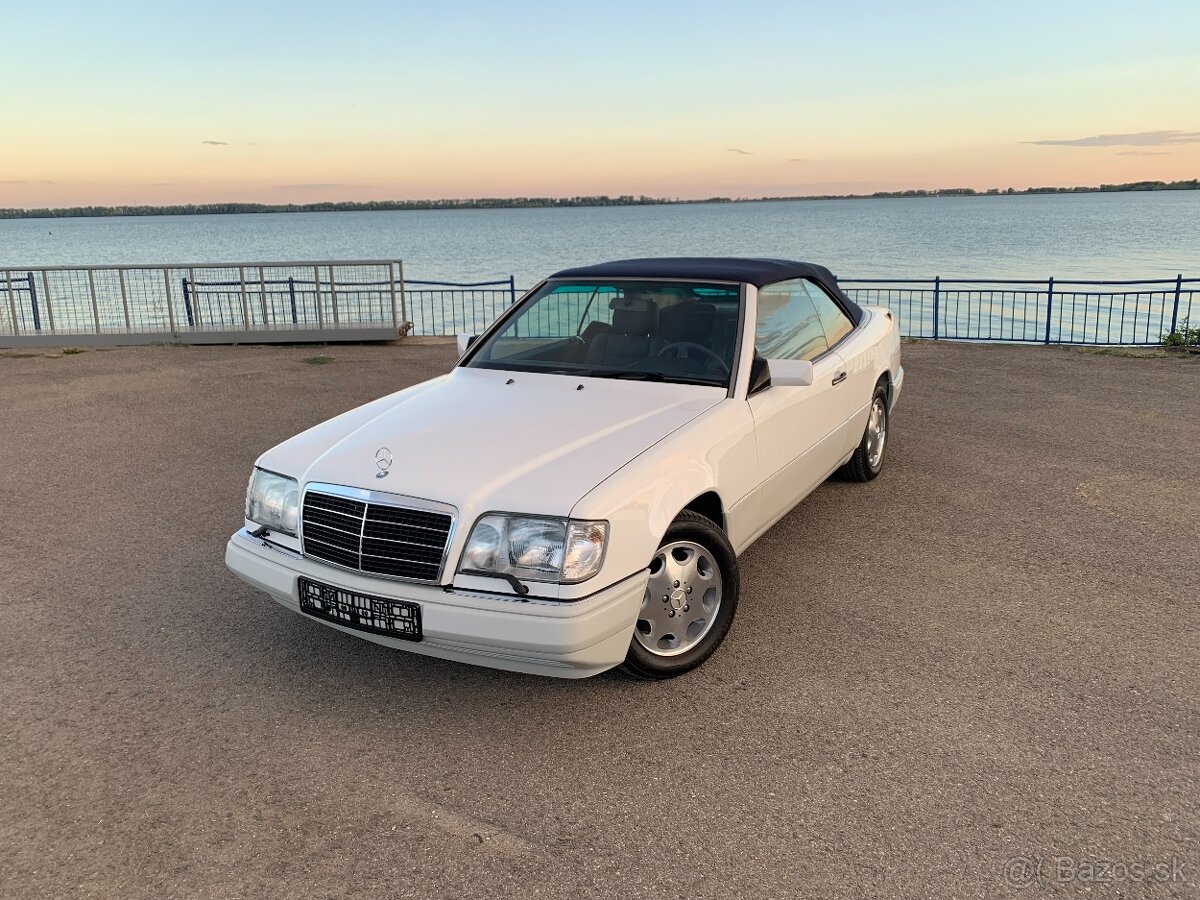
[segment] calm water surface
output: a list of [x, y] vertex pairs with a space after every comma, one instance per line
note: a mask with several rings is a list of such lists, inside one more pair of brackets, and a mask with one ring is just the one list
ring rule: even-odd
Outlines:
[[515, 274], [519, 286], [529, 286], [545, 274], [569, 266], [629, 256], [660, 255], [758, 255], [796, 258], [824, 263], [842, 277], [986, 277], [1119, 279], [1200, 276], [1200, 192], [1175, 192], [742, 203], [631, 207], [315, 213], [18, 220], [0, 220], [0, 268], [55, 264], [186, 263], [403, 258], [409, 278], [480, 281]]

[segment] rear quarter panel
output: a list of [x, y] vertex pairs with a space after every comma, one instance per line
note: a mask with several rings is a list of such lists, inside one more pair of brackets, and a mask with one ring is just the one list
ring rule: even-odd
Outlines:
[[899, 330], [887, 309], [879, 307], [864, 307], [869, 317], [836, 348], [844, 358], [848, 372], [847, 385], [850, 396], [849, 415], [845, 429], [844, 452], [848, 455], [858, 446], [865, 428], [875, 384], [885, 374], [891, 377], [898, 370], [900, 362]]

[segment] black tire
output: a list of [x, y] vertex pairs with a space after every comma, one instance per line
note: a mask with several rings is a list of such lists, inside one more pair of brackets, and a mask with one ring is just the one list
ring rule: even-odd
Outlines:
[[[677, 655], [669, 656], [658, 655], [643, 645], [638, 634], [642, 621], [637, 625], [622, 670], [636, 677], [647, 679], [664, 679], [679, 676], [699, 666], [714, 652], [724, 639], [735, 617], [740, 582], [738, 564], [734, 551], [723, 531], [709, 519], [696, 513], [684, 510], [667, 530], [660, 544], [660, 549], [679, 542], [691, 542], [703, 548], [719, 570], [721, 584], [719, 605], [708, 630], [695, 646]], [[645, 604], [658, 599], [649, 597], [649, 587]]]
[[838, 472], [846, 481], [865, 482], [875, 479], [882, 471], [887, 453], [887, 431], [889, 426], [888, 419], [889, 414], [887, 388], [885, 383], [879, 382], [872, 396], [872, 406], [880, 402], [884, 421], [884, 437], [883, 444], [876, 466], [871, 464], [868, 445], [870, 436], [870, 419], [864, 430], [862, 439], [848, 462]]

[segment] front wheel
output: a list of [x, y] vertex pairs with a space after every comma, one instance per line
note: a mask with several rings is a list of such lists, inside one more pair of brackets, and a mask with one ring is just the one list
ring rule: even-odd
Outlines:
[[650, 565], [650, 576], [624, 666], [625, 670], [640, 677], [659, 679], [674, 677], [698, 667], [716, 650], [731, 626], [736, 609], [739, 586], [739, 574], [735, 554], [724, 533], [708, 518], [685, 510], [669, 527]]
[[883, 467], [888, 431], [888, 403], [886, 386], [882, 383], [877, 385], [873, 395], [867, 423], [860, 443], [849, 460], [841, 469], [842, 474], [849, 480], [863, 482], [871, 480], [879, 475]]

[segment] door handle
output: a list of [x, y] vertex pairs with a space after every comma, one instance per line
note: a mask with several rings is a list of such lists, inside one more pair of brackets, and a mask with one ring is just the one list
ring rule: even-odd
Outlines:
[[846, 380], [847, 376], [847, 372], [843, 371], [833, 378], [832, 385], [836, 386]]

